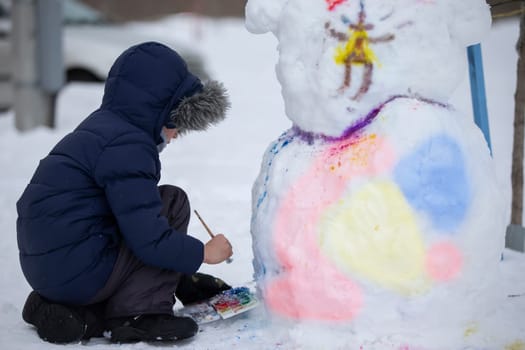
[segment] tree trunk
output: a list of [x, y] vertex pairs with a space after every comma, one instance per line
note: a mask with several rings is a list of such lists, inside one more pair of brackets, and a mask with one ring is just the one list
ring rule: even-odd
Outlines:
[[517, 79], [517, 84], [515, 96], [514, 136], [513, 145], [511, 183], [512, 181], [512, 201], [511, 224], [522, 225], [523, 209], [523, 172], [524, 150], [524, 130], [525, 108], [525, 57], [524, 53], [525, 49], [525, 3], [522, 3], [522, 10], [520, 24], [520, 36], [516, 47], [518, 52]]

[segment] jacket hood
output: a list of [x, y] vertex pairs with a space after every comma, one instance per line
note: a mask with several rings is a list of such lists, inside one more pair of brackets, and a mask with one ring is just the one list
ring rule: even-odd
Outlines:
[[162, 127], [169, 119], [170, 111], [176, 108], [183, 99], [203, 90], [202, 84], [198, 78], [189, 71], [185, 62], [175, 51], [162, 44], [154, 42], [147, 42], [130, 47], [117, 58], [109, 72], [105, 87], [101, 109], [110, 110], [124, 119], [148, 133], [157, 144], [161, 142], [160, 133]]

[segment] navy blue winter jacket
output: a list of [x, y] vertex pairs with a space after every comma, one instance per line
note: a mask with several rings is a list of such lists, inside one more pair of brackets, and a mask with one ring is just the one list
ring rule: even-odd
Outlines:
[[171, 229], [166, 218], [160, 215], [162, 205], [157, 187], [160, 177], [160, 164], [157, 146], [161, 141], [161, 129], [169, 117], [169, 112], [176, 107], [182, 98], [202, 89], [201, 81], [187, 70], [186, 64], [176, 52], [158, 43], [145, 43], [126, 50], [115, 62], [109, 74], [101, 107], [89, 116], [71, 133], [65, 136], [40, 163], [26, 189], [17, 203], [18, 216], [17, 229], [21, 266], [27, 280], [34, 290], [51, 299], [59, 302], [81, 304], [89, 302], [104, 285], [112, 271], [122, 242], [128, 246], [134, 254], [146, 264], [190, 274], [198, 270], [203, 260], [204, 245], [198, 240]]

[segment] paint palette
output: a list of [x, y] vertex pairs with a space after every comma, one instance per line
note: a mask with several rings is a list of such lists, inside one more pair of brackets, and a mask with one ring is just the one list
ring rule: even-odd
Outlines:
[[258, 302], [254, 294], [246, 287], [238, 287], [225, 291], [211, 299], [210, 303], [221, 317], [221, 318], [226, 319], [252, 309], [257, 306]]
[[225, 291], [207, 300], [197, 303], [185, 306], [182, 308], [174, 311], [176, 316], [187, 316], [192, 318], [199, 324], [203, 324], [223, 319], [227, 319], [245, 312], [254, 308], [258, 305], [258, 301], [253, 292], [247, 287], [237, 287]]

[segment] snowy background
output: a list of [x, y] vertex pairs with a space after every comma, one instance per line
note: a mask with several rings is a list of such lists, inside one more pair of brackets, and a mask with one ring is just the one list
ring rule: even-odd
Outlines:
[[[234, 262], [229, 265], [203, 266], [201, 271], [220, 276], [232, 285], [242, 285], [252, 280], [250, 223], [251, 209], [251, 187], [259, 171], [263, 153], [270, 142], [291, 125], [285, 114], [279, 85], [276, 79], [274, 68], [277, 59], [276, 42], [272, 35], [255, 36], [247, 32], [242, 20], [215, 20], [178, 16], [162, 20], [149, 27], [152, 34], [171, 33], [181, 42], [190, 45], [202, 55], [212, 76], [225, 84], [231, 94], [232, 108], [226, 121], [208, 132], [199, 134], [191, 134], [171, 144], [161, 155], [163, 167], [161, 183], [170, 183], [183, 187], [188, 193], [193, 209], [197, 209], [214, 231], [224, 233], [234, 245]], [[15, 226], [16, 218], [15, 204], [33, 173], [39, 160], [45, 156], [54, 144], [100, 104], [104, 86], [100, 84], [70, 84], [63, 89], [58, 100], [57, 128], [53, 130], [42, 128], [21, 134], [15, 130], [13, 112], [0, 114], [0, 230], [3, 238], [0, 242], [0, 261], [4, 262], [0, 274], [0, 348], [5, 349], [53, 349], [57, 346], [41, 342], [33, 330], [21, 320], [21, 308], [30, 289], [19, 268]], [[493, 150], [502, 194], [508, 204], [507, 212], [510, 216], [510, 175], [516, 63], [517, 56], [514, 48], [518, 35], [518, 19], [496, 21], [490, 34], [482, 44]], [[255, 317], [259, 310], [245, 316], [206, 326], [194, 339], [180, 343], [171, 343], [166, 346], [187, 349], [294, 349], [286, 340], [286, 331], [272, 332]], [[502, 292], [514, 295], [525, 294], [525, 259], [522, 255], [506, 250], [502, 264], [506, 278], [501, 283]], [[494, 326], [513, 335], [525, 330], [525, 295], [509, 298], [509, 305], [502, 305], [502, 315], [506, 309], [516, 317], [500, 322], [497, 318], [493, 320]], [[465, 71], [465, 78], [451, 102], [462, 112], [471, 115], [469, 84]], [[97, 348], [141, 349], [156, 348], [159, 344], [110, 345], [104, 340], [97, 340], [69, 347], [73, 349], [88, 345]], [[205, 242], [209, 237], [197, 219], [193, 217], [188, 231]], [[525, 343], [513, 343], [516, 339], [509, 336], [507, 349], [525, 350]]]

